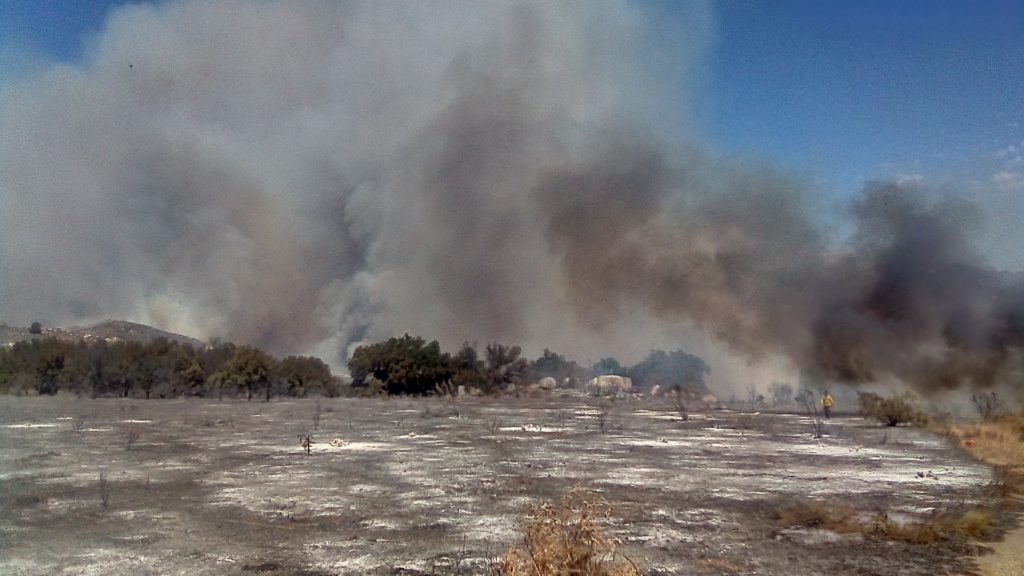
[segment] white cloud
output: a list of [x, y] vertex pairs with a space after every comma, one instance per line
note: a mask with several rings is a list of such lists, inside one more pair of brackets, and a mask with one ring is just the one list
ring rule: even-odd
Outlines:
[[1013, 191], [1020, 190], [1024, 191], [1024, 173], [1005, 170], [1001, 170], [992, 176], [992, 182], [1002, 190], [1007, 191]]
[[901, 186], [913, 186], [922, 184], [924, 182], [925, 178], [923, 174], [916, 172], [906, 173], [900, 172], [895, 175], [896, 183]]
[[1010, 171], [1014, 171], [1019, 167], [1024, 166], [1024, 142], [1014, 144], [1010, 144], [995, 151], [994, 155], [998, 162], [1001, 170]]

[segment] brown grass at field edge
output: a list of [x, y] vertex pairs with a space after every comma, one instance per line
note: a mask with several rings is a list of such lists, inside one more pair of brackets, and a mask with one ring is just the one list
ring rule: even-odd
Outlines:
[[1006, 415], [980, 422], [967, 424], [952, 423], [945, 431], [953, 441], [977, 459], [994, 467], [996, 471], [993, 486], [1003, 497], [1024, 496], [1024, 412], [1012, 415]]
[[807, 499], [792, 499], [780, 503], [770, 516], [781, 529], [802, 528], [821, 529], [843, 534], [854, 534], [920, 545], [929, 545], [960, 536], [980, 539], [990, 535], [993, 525], [993, 514], [990, 510], [980, 507], [970, 509], [962, 513], [954, 511], [943, 511], [915, 521], [897, 520], [885, 512], [866, 517], [850, 507]]

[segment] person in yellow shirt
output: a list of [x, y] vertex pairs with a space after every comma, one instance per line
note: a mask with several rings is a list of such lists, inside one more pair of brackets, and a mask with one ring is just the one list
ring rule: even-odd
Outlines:
[[831, 410], [834, 403], [834, 398], [830, 395], [828, 391], [826, 390], [823, 395], [821, 401], [825, 418], [827, 419], [831, 417]]

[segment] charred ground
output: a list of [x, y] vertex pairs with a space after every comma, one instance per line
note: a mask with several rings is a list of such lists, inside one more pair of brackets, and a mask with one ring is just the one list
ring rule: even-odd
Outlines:
[[[825, 438], [815, 439], [806, 416], [722, 411], [694, 414], [684, 423], [667, 403], [631, 403], [572, 398], [496, 402], [491, 400], [331, 399], [271, 402], [95, 400], [0, 398], [0, 502], [6, 522], [0, 535], [0, 572], [31, 575], [70, 571], [79, 574], [347, 574], [488, 573], [488, 562], [518, 542], [525, 508], [579, 488], [607, 499], [616, 509], [608, 532], [623, 541], [623, 551], [653, 574], [922, 574], [971, 572], [978, 541], [954, 532], [927, 546], [884, 536], [869, 526], [883, 518], [910, 526], [979, 509], [991, 514], [990, 539], [1009, 513], [989, 490], [993, 473], [941, 438], [910, 428], [886, 429], [861, 418], [845, 417], [827, 422]], [[854, 511], [865, 530], [834, 530], [786, 513], [795, 506]], [[296, 435], [313, 434], [312, 455], [305, 455]]]

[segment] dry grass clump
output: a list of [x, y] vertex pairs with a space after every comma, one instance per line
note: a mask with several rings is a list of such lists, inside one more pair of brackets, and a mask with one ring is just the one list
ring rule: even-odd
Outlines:
[[957, 521], [956, 528], [957, 532], [976, 538], [986, 537], [992, 528], [993, 517], [991, 511], [980, 509], [975, 509], [967, 512]]
[[125, 450], [130, 450], [138, 441], [142, 437], [144, 429], [142, 426], [136, 423], [130, 423], [122, 428], [122, 435], [125, 441]]
[[926, 545], [945, 540], [957, 535], [978, 538], [986, 537], [992, 528], [993, 517], [991, 511], [980, 508], [971, 509], [962, 514], [951, 512], [938, 513], [922, 520], [912, 521], [897, 519], [884, 512], [873, 520], [861, 520], [852, 508], [841, 505], [830, 505], [822, 502], [807, 500], [794, 500], [786, 502], [775, 511], [774, 518], [779, 525], [786, 527], [815, 528], [828, 530], [839, 533], [855, 533], [915, 544]]
[[633, 562], [618, 552], [618, 542], [604, 534], [600, 525], [611, 517], [614, 508], [607, 501], [572, 492], [558, 504], [550, 502], [530, 507], [522, 547], [513, 547], [501, 559], [499, 573], [505, 576], [638, 576], [642, 573]]
[[820, 528], [842, 533], [863, 532], [863, 527], [857, 520], [855, 511], [849, 507], [841, 505], [832, 505], [813, 500], [795, 499], [786, 502], [775, 512], [774, 518], [780, 525], [788, 527]]
[[891, 519], [887, 514], [883, 513], [877, 520], [873, 529], [873, 533], [888, 539], [921, 545], [933, 544], [945, 539], [947, 534], [947, 528], [944, 522], [902, 522]]
[[962, 515], [951, 513], [938, 514], [928, 520], [917, 522], [895, 522], [887, 515], [883, 513], [874, 526], [875, 533], [890, 539], [921, 545], [932, 544], [959, 535], [975, 538], [982, 538], [988, 535], [992, 527], [993, 518], [991, 511], [975, 507]]

